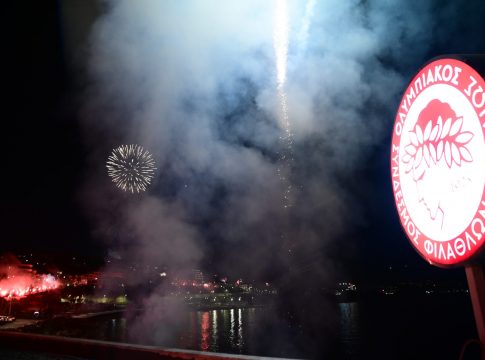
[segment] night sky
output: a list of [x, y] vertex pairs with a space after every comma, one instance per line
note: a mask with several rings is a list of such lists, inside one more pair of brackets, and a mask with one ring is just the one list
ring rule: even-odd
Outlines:
[[[485, 53], [485, 4], [481, 1], [448, 1], [425, 1], [426, 17], [413, 24], [413, 6], [402, 0], [403, 12], [399, 1], [392, 2], [394, 20], [387, 25], [405, 29], [372, 54], [372, 62], [399, 76], [391, 90], [386, 103], [376, 100], [376, 88], [370, 87], [370, 94], [357, 110], [356, 124], [375, 117], [379, 132], [375, 139], [367, 127], [363, 131], [370, 139], [353, 143], [352, 149], [331, 147], [310, 131], [300, 136], [296, 144], [295, 184], [307, 187], [318, 185], [319, 180], [342, 193], [343, 206], [323, 201], [311, 211], [298, 210], [288, 223], [287, 234], [280, 242], [263, 240], [275, 236], [282, 217], [269, 210], [262, 212], [267, 222], [259, 223], [257, 219], [239, 230], [233, 239], [226, 240], [224, 235], [238, 226], [236, 220], [221, 220], [218, 215], [229, 213], [234, 198], [243, 199], [246, 190], [234, 191], [238, 183], [231, 177], [220, 177], [210, 169], [188, 168], [176, 152], [186, 140], [183, 129], [169, 133], [163, 140], [168, 144], [179, 135], [179, 145], [167, 145], [154, 150], [164, 176], [157, 177], [149, 195], [161, 200], [161, 213], [184, 212], [159, 230], [164, 234], [172, 229], [194, 240], [203, 253], [196, 260], [207, 270], [240, 272], [254, 276], [257, 272], [277, 276], [286, 266], [331, 260], [333, 276], [365, 279], [384, 278], [386, 272], [396, 277], [419, 276], [446, 278], [462, 275], [462, 270], [442, 270], [429, 267], [411, 247], [401, 230], [393, 202], [389, 171], [390, 134], [396, 108], [407, 83], [426, 61], [438, 55], [457, 53]], [[4, 84], [6, 113], [3, 118], [4, 153], [1, 251], [75, 253], [98, 257], [106, 255], [108, 249], [129, 253], [137, 245], [137, 231], [127, 236], [108, 216], [123, 216], [121, 207], [129, 208], [139, 214], [153, 214], [144, 205], [115, 189], [105, 172], [104, 163], [111, 149], [124, 141], [135, 142], [146, 137], [148, 147], [158, 140], [146, 135], [147, 129], [131, 132], [139, 120], [126, 120], [126, 128], [112, 125], [112, 121], [124, 121], [125, 114], [144, 107], [143, 98], [153, 95], [141, 86], [131, 98], [135, 105], [122, 103], [125, 87], [138, 84], [136, 79], [130, 84], [119, 83], [102, 72], [111, 67], [99, 61], [90, 72], [88, 66], [104, 38], [90, 38], [91, 24], [110, 9], [91, 1], [16, 1], [7, 6], [4, 28]], [[268, 144], [275, 139], [252, 140], [259, 132], [240, 132], [240, 118], [253, 110], [268, 129], [274, 126], [258, 113], [255, 105], [261, 82], [240, 76], [240, 92], [220, 90], [219, 100], [228, 102], [215, 138], [236, 148], [256, 151], [271, 164], [277, 157]], [[249, 259], [236, 262], [236, 269], [227, 269], [237, 253], [250, 257], [256, 246], [267, 255], [255, 255], [255, 262], [267, 261], [268, 265], [255, 268]], [[195, 93], [184, 98], [184, 114], [201, 109]], [[333, 175], [320, 176], [319, 152], [332, 159], [332, 165], [323, 164]], [[281, 243], [293, 248], [295, 258], [281, 260], [279, 255]], [[353, 5], [365, 14], [377, 2], [359, 1]], [[148, 247], [132, 260], [157, 261], [145, 255], [150, 252]], [[375, 67], [369, 64], [369, 72], [362, 75], [364, 79], [374, 76]], [[120, 104], [110, 100], [110, 90], [121, 98]], [[145, 39], [151, 37], [141, 29], [135, 36]], [[237, 216], [246, 217], [252, 213], [245, 207]], [[338, 211], [339, 232], [327, 230], [335, 226]], [[191, 198], [205, 192], [209, 194], [195, 202]], [[250, 240], [255, 234], [263, 234], [260, 241]], [[233, 106], [231, 94], [238, 98], [238, 106]], [[353, 152], [347, 158], [338, 151]], [[311, 198], [312, 194], [303, 191], [302, 197]], [[241, 232], [246, 232], [247, 241], [241, 240]], [[348, 131], [359, 131], [359, 127], [350, 126]], [[183, 192], [187, 189], [196, 188], [195, 193]], [[114, 65], [113, 73], [123, 71]], [[180, 230], [180, 223], [191, 225]], [[423, 22], [428, 22], [424, 29], [419, 28]], [[177, 264], [194, 261], [188, 258]], [[354, 155], [362, 150], [365, 156]]]
[[7, 46], [5, 53], [7, 64], [5, 70], [7, 98], [5, 102], [7, 113], [5, 120], [6, 153], [5, 188], [2, 210], [3, 227], [6, 232], [2, 244], [3, 250], [76, 251], [92, 246], [84, 218], [77, 204], [76, 190], [82, 178], [85, 149], [81, 145], [77, 121], [77, 108], [72, 91], [72, 84], [66, 63], [59, 14], [59, 4], [52, 1], [41, 4], [34, 2], [18, 2], [7, 6], [9, 15], [4, 28]]

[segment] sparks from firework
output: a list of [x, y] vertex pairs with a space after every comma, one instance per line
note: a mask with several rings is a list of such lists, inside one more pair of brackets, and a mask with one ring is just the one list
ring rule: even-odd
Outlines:
[[285, 89], [287, 71], [289, 34], [288, 13], [286, 0], [276, 0], [275, 17], [273, 40], [276, 62], [277, 93], [279, 105], [278, 114], [278, 118], [283, 134], [280, 139], [285, 149], [280, 153], [279, 162], [277, 173], [285, 189], [283, 195], [283, 207], [287, 208], [291, 206], [292, 185], [289, 176], [293, 159], [293, 135], [291, 131], [291, 126], [288, 114], [287, 95]]
[[154, 160], [151, 154], [141, 146], [137, 145], [121, 145], [113, 150], [107, 161], [106, 166], [108, 170], [108, 174], [112, 179], [116, 186], [123, 190], [133, 193], [139, 193], [146, 190], [150, 184], [156, 169]]

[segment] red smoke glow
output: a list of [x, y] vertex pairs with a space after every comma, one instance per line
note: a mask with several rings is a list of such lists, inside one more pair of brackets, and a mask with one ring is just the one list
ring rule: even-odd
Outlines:
[[1, 280], [0, 281], [0, 297], [7, 298], [12, 297], [17, 298], [21, 298], [31, 294], [39, 293], [58, 288], [60, 284], [52, 275], [35, 275], [13, 275]]
[[31, 267], [20, 263], [14, 256], [4, 256], [0, 265], [0, 298], [21, 298], [32, 294], [39, 293], [59, 288], [60, 283], [54, 276], [47, 274], [36, 274]]

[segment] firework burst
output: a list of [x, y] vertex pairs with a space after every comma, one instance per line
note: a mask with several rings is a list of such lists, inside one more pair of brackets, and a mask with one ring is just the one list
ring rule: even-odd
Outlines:
[[146, 190], [150, 184], [156, 169], [154, 160], [151, 154], [141, 146], [137, 145], [121, 145], [113, 150], [107, 161], [106, 166], [108, 170], [108, 174], [112, 179], [116, 186], [123, 190], [133, 193], [139, 193]]

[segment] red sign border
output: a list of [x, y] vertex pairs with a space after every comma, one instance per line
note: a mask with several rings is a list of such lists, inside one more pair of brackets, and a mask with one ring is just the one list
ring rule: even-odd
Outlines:
[[[407, 210], [404, 198], [399, 199], [394, 184], [395, 177], [393, 175], [393, 154], [395, 158], [395, 148], [400, 145], [400, 135], [396, 135], [398, 124], [399, 123], [401, 127], [405, 120], [401, 122], [402, 116], [401, 110], [406, 104], [406, 99], [416, 86], [417, 81], [426, 77], [426, 73], [441, 65], [441, 67], [449, 65], [463, 69], [454, 80], [458, 82], [458, 86], [444, 80], [433, 81], [432, 85], [441, 84], [453, 85], [467, 97], [476, 112], [480, 122], [483, 122], [482, 133], [485, 139], [485, 105], [477, 109], [471, 102], [464, 89], [459, 87], [462, 83], [462, 79], [467, 76], [472, 76], [477, 81], [476, 86], [480, 86], [485, 92], [485, 81], [481, 75], [473, 68], [464, 62], [453, 58], [444, 57], [430, 61], [422, 67], [408, 84], [400, 102], [393, 125], [390, 154], [390, 173], [396, 211], [403, 229], [408, 239], [420, 256], [433, 265], [441, 267], [456, 267], [469, 264], [480, 253], [485, 249], [484, 244], [485, 234], [482, 233], [481, 239], [475, 238], [476, 246], [467, 251], [467, 246], [465, 238], [467, 232], [472, 233], [470, 228], [475, 219], [482, 218], [482, 224], [485, 224], [485, 186], [483, 190], [480, 203], [474, 216], [463, 232], [455, 238], [442, 242], [426, 238], [422, 233], [420, 241], [415, 242], [406, 230], [406, 226], [403, 222], [399, 209], [399, 203], [403, 200]], [[452, 242], [456, 245], [457, 239], [462, 239], [465, 251], [463, 255], [456, 254], [453, 260], [446, 259], [442, 261], [440, 256], [442, 250], [447, 255], [448, 246], [452, 246]], [[426, 240], [432, 242], [436, 250], [429, 254], [424, 250]], [[398, 161], [397, 167], [398, 172], [399, 190], [400, 188], [399, 166], [400, 166], [399, 151], [397, 149]], [[419, 95], [418, 93], [408, 105], [408, 110]], [[420, 92], [424, 90], [427, 86], [421, 88]], [[470, 83], [470, 78], [466, 81]], [[405, 116], [407, 119], [407, 110]]]

